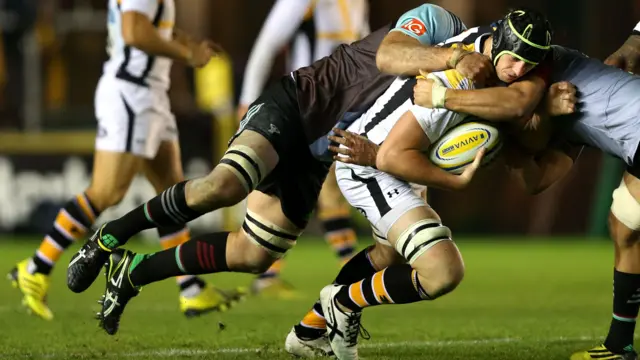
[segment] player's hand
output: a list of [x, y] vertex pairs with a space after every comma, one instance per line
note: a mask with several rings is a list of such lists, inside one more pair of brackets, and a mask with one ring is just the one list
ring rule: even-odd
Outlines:
[[[351, 132], [336, 128], [332, 130], [336, 135], [327, 136], [330, 141], [340, 145], [331, 144], [327, 148], [337, 154], [332, 158], [337, 161], [364, 166], [375, 167], [377, 153], [379, 146], [375, 144], [365, 137]], [[338, 146], [342, 145], [346, 147]]]
[[482, 161], [486, 151], [485, 147], [479, 151], [471, 164], [466, 167], [462, 174], [461, 173], [458, 177], [457, 191], [465, 188], [469, 185], [475, 174], [481, 165]]
[[470, 52], [457, 62], [455, 68], [460, 74], [481, 86], [489, 85], [495, 83], [496, 79], [495, 67], [493, 65], [491, 60], [488, 56], [475, 52]]
[[635, 74], [640, 74], [640, 35], [631, 35], [620, 48], [613, 53], [605, 60], [605, 64], [610, 65]]
[[577, 91], [575, 85], [569, 82], [564, 81], [551, 84], [546, 96], [546, 105], [549, 116], [557, 116], [570, 114], [574, 112], [576, 108], [577, 98]]
[[432, 97], [432, 91], [434, 80], [430, 79], [418, 79], [413, 89], [414, 93], [414, 104], [427, 108], [433, 108]]
[[207, 41], [203, 41], [203, 42], [191, 44], [189, 47], [190, 51], [190, 56], [187, 61], [189, 65], [195, 68], [199, 68], [205, 66], [209, 62], [211, 58], [214, 54], [214, 50], [211, 46], [211, 42]]

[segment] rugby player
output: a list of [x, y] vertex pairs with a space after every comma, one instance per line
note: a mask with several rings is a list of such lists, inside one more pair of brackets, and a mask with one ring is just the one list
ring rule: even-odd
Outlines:
[[[539, 144], [544, 144], [552, 133], [574, 145], [592, 146], [624, 161], [627, 167], [619, 187], [613, 193], [613, 200], [608, 221], [615, 252], [613, 311], [609, 332], [603, 344], [586, 351], [578, 352], [570, 356], [572, 360], [596, 359], [635, 360], [637, 356], [633, 343], [636, 320], [640, 304], [640, 248], [640, 157], [638, 150], [640, 139], [639, 125], [640, 100], [637, 95], [640, 91], [640, 78], [625, 71], [604, 64], [577, 51], [553, 45], [552, 81], [567, 81], [574, 84], [580, 96], [580, 110], [564, 119], [552, 122], [553, 126], [541, 126], [537, 132], [542, 141], [534, 141], [528, 150], [540, 150]], [[537, 100], [545, 90], [544, 82], [539, 78], [534, 76], [522, 81], [520, 88], [490, 88], [478, 90], [444, 90], [443, 100], [436, 106], [472, 114], [488, 119], [509, 117], [525, 113], [536, 104]], [[533, 156], [520, 156], [512, 162], [516, 173], [533, 193], [541, 191], [568, 172], [573, 163], [573, 153], [564, 147], [546, 150]], [[637, 71], [637, 29], [627, 42], [606, 61], [626, 68]], [[429, 80], [416, 86], [416, 103], [429, 107], [433, 106], [433, 89], [440, 88]]]
[[[378, 243], [370, 250], [384, 253], [386, 257], [378, 256], [378, 261], [368, 264], [378, 272], [350, 283], [342, 282], [342, 270], [333, 284], [322, 289], [320, 297], [321, 306], [316, 310], [326, 318], [326, 328], [333, 353], [339, 359], [358, 359], [357, 340], [360, 330], [360, 319], [363, 308], [387, 304], [403, 304], [435, 299], [455, 289], [464, 276], [464, 266], [461, 255], [452, 240], [449, 228], [443, 225], [438, 215], [427, 203], [425, 198], [415, 191], [419, 185], [459, 191], [468, 185], [479, 166], [482, 156], [482, 151], [461, 175], [450, 174], [432, 164], [427, 155], [429, 147], [448, 130], [467, 119], [469, 115], [442, 109], [430, 109], [414, 106], [412, 96], [416, 78], [401, 78], [396, 79], [372, 107], [351, 125], [348, 130], [380, 147], [374, 163], [359, 165], [336, 163], [336, 174], [339, 186], [350, 204], [361, 211], [371, 223], [374, 237]], [[443, 46], [462, 47], [468, 50], [481, 52], [490, 57], [495, 65], [499, 80], [506, 84], [517, 80], [532, 70], [543, 61], [550, 48], [552, 29], [544, 16], [532, 10], [514, 10], [496, 28], [488, 27], [473, 28], [445, 42]], [[450, 88], [473, 89], [476, 85], [453, 70], [430, 74], [434, 79]], [[320, 342], [327, 339], [318, 334], [313, 344], [306, 338], [307, 353], [299, 356], [328, 354]], [[288, 336], [284, 346], [290, 352], [299, 336], [295, 327]], [[405, 182], [397, 177], [398, 173], [405, 175]], [[348, 144], [338, 137], [338, 143]], [[331, 148], [341, 154], [341, 148]]]
[[[54, 316], [47, 303], [47, 296], [52, 268], [66, 248], [85, 235], [101, 212], [121, 201], [137, 172], [143, 172], [158, 194], [184, 178], [182, 169], [176, 124], [167, 93], [172, 60], [182, 61], [194, 67], [205, 66], [214, 52], [210, 42], [195, 42], [176, 29], [177, 37], [173, 38], [175, 11], [174, 1], [140, 0], [111, 0], [108, 4], [108, 58], [95, 92], [95, 111], [98, 124], [92, 179], [89, 187], [66, 203], [59, 212], [52, 227], [33, 257], [20, 261], [7, 276], [24, 295], [23, 302], [31, 312], [44, 319], [51, 320]], [[180, 291], [180, 309], [187, 317], [211, 310], [226, 308], [232, 299], [194, 275], [177, 276]], [[189, 232], [183, 223], [158, 227], [162, 248], [170, 248], [189, 240]]]
[[[137, 295], [141, 286], [175, 275], [211, 273], [227, 271], [261, 273], [293, 246], [307, 223], [330, 164], [314, 157], [327, 153], [326, 136], [348, 110], [357, 111], [372, 103], [394, 81], [394, 76], [381, 74], [376, 64], [400, 74], [418, 74], [419, 69], [427, 68], [433, 70], [456, 68], [482, 81], [491, 75], [491, 62], [483, 55], [459, 49], [441, 48], [426, 45], [436, 44], [462, 32], [465, 28], [459, 19], [441, 7], [425, 4], [407, 13], [395, 24], [383, 27], [361, 40], [350, 45], [341, 45], [329, 56], [284, 77], [261, 95], [249, 109], [223, 158], [210, 174], [205, 177], [179, 183], [123, 217], [102, 226], [72, 258], [67, 271], [67, 285], [74, 292], [83, 292], [93, 283], [103, 264], [107, 263], [107, 285], [101, 314], [101, 326], [111, 335], [117, 331], [121, 315], [128, 301]], [[138, 255], [119, 248], [132, 236], [145, 229], [161, 226], [183, 224], [215, 209], [236, 204], [248, 195], [248, 211], [241, 231], [212, 233], [196, 237], [172, 250], [162, 251], [151, 255]], [[318, 143], [322, 144], [322, 154], [318, 153]]]
[[[339, 2], [328, 0], [278, 0], [273, 6], [254, 45], [245, 70], [238, 112], [239, 121], [245, 114], [249, 105], [259, 96], [267, 81], [275, 56], [287, 43], [291, 43], [289, 54], [289, 71], [293, 71], [331, 54], [339, 44], [347, 44], [360, 39], [369, 33], [368, 18], [368, 0], [348, 0]], [[354, 255], [356, 243], [356, 234], [351, 225], [349, 207], [342, 196], [335, 180], [335, 173], [331, 168], [320, 192], [317, 212], [325, 234], [325, 239], [337, 255], [341, 265]], [[291, 286], [279, 277], [283, 259], [279, 259], [264, 273], [258, 276], [251, 288], [253, 293], [276, 296], [280, 298], [288, 298], [295, 295]]]

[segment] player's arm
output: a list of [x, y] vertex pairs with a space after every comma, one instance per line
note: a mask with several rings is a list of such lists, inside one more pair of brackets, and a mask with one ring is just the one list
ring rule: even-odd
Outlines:
[[376, 59], [377, 65], [380, 71], [396, 75], [418, 75], [420, 69], [431, 72], [455, 68], [474, 81], [485, 81], [494, 75], [494, 69], [489, 58], [481, 54], [469, 52], [460, 49], [436, 47], [436, 45], [463, 32], [466, 28], [462, 21], [454, 15], [440, 7], [430, 4], [425, 4], [403, 14], [390, 32], [383, 40], [377, 52]]
[[484, 151], [481, 151], [472, 164], [468, 166], [461, 175], [450, 174], [433, 164], [427, 155], [431, 141], [412, 111], [407, 111], [394, 126], [387, 137], [378, 150], [376, 160], [376, 165], [378, 169], [409, 182], [436, 188], [448, 190], [460, 190], [466, 188], [479, 166]]
[[529, 154], [525, 151], [511, 147], [507, 152], [507, 165], [511, 174], [522, 187], [528, 192], [532, 194], [538, 194], [545, 190], [563, 178], [571, 169], [574, 163], [580, 154], [582, 147], [551, 147], [542, 151], [535, 155]]
[[244, 76], [240, 98], [240, 107], [244, 108], [257, 99], [266, 83], [272, 68], [274, 60], [277, 55], [287, 44], [292, 38], [302, 22], [307, 10], [311, 3], [311, 0], [278, 0], [272, 8], [254, 44], [244, 72]]
[[611, 65], [632, 73], [636, 74], [640, 73], [640, 21], [635, 27], [632, 33], [619, 49], [618, 49], [605, 60], [605, 64]]
[[470, 114], [491, 121], [510, 121], [516, 119], [520, 119], [528, 114], [532, 113], [544, 95], [546, 86], [546, 82], [538, 76], [532, 74], [521, 80], [513, 83], [506, 87], [495, 87], [472, 90], [447, 89], [444, 102], [444, 107], [450, 110]]
[[122, 0], [120, 7], [122, 18], [121, 31], [125, 44], [136, 48], [150, 55], [161, 56], [188, 63], [193, 66], [201, 66], [207, 63], [213, 52], [206, 45], [198, 46], [188, 46], [176, 40], [167, 40], [161, 37], [152, 22], [152, 18], [158, 5], [158, 0]]
[[419, 79], [414, 89], [415, 104], [430, 108], [445, 108], [450, 110], [470, 114], [491, 121], [510, 121], [530, 115], [537, 106], [545, 92], [551, 72], [551, 66], [550, 61], [546, 61], [517, 81], [510, 84], [506, 87], [494, 87], [471, 90], [443, 88], [431, 79]]

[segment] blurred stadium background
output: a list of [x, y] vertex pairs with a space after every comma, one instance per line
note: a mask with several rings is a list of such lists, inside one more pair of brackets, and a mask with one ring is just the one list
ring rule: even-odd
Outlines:
[[[476, 268], [468, 287], [430, 308], [427, 320], [414, 319], [409, 313], [419, 307], [400, 307], [370, 311], [378, 316], [370, 322], [379, 341], [391, 344], [406, 340], [420, 340], [426, 343], [406, 344], [407, 358], [421, 357], [420, 345], [434, 351], [436, 359], [482, 358], [487, 351], [497, 354], [486, 358], [510, 358], [512, 349], [526, 349], [518, 359], [558, 358], [572, 348], [589, 344], [605, 334], [610, 308], [611, 251], [606, 240], [606, 220], [612, 191], [618, 184], [623, 167], [620, 162], [588, 149], [564, 181], [539, 196], [528, 196], [510, 182], [499, 165], [483, 173], [470, 189], [461, 193], [430, 192], [430, 202], [461, 240], [463, 253]], [[88, 183], [95, 132], [93, 109], [94, 89], [106, 56], [106, 0], [0, 0], [0, 255], [0, 271], [8, 270], [15, 262], [31, 254], [42, 235], [48, 230], [60, 206]], [[180, 131], [185, 169], [188, 177], [204, 174], [216, 163], [236, 125], [235, 108], [244, 69], [252, 45], [273, 0], [177, 0], [177, 26], [200, 37], [208, 37], [221, 44], [227, 52], [198, 72], [174, 62], [170, 95]], [[152, 315], [160, 316], [154, 320], [138, 314], [138, 324], [122, 332], [133, 335], [142, 327], [146, 333], [120, 343], [131, 357], [174, 357], [171, 353], [150, 352], [180, 332], [186, 337], [170, 347], [195, 349], [224, 347], [238, 350], [227, 354], [212, 352], [176, 352], [174, 358], [273, 358], [288, 328], [306, 309], [322, 284], [331, 280], [337, 267], [321, 240], [318, 224], [312, 223], [283, 273], [306, 294], [287, 311], [278, 303], [246, 304], [225, 316], [241, 324], [223, 335], [212, 320], [196, 323], [195, 329], [170, 310], [176, 307], [172, 285], [159, 285], [143, 293]], [[554, 26], [556, 43], [577, 48], [593, 57], [603, 59], [624, 41], [640, 17], [640, 1], [634, 0], [434, 0], [462, 18], [469, 27], [496, 21], [511, 6], [527, 5], [546, 12]], [[78, 314], [79, 298], [69, 293], [63, 283], [63, 266], [58, 266], [51, 297], [52, 307], [61, 323], [43, 326], [38, 319], [24, 320], [18, 308], [19, 297], [4, 286], [0, 292], [0, 334], [11, 334], [0, 350], [0, 359], [28, 353], [34, 358], [93, 358], [108, 354], [109, 344], [85, 339], [87, 334], [97, 334], [88, 313]], [[423, 2], [416, 0], [371, 0], [370, 5], [370, 27], [376, 29]], [[193, 222], [194, 232], [236, 227], [243, 216], [241, 206], [229, 211], [220, 211]], [[141, 178], [134, 183], [124, 201], [103, 215], [104, 220], [124, 213], [153, 195], [152, 188]], [[392, 346], [370, 344], [364, 351], [371, 358], [397, 358]], [[445, 340], [461, 340], [468, 358], [449, 350]], [[370, 242], [367, 223], [354, 211], [364, 245]], [[274, 80], [284, 72], [285, 48], [271, 72]], [[567, 317], [538, 327], [537, 319], [551, 314]], [[564, 242], [521, 242], [549, 237], [576, 240], [568, 245]], [[222, 285], [249, 278], [223, 275]], [[504, 339], [504, 348], [499, 342], [473, 343], [482, 338]], [[41, 339], [61, 335], [54, 346]], [[495, 278], [501, 274], [522, 274], [520, 278]], [[529, 259], [513, 259], [523, 248]], [[406, 323], [393, 330], [391, 318]], [[540, 354], [538, 343], [552, 338]], [[456, 314], [444, 315], [448, 307], [459, 310]], [[425, 322], [435, 326], [424, 336]], [[403, 333], [418, 334], [418, 339], [402, 337]], [[90, 350], [78, 348], [86, 343], [97, 346]], [[154, 241], [156, 232], [148, 232], [147, 241]], [[89, 303], [96, 292], [80, 298]], [[573, 290], [574, 294], [557, 294], [562, 289]], [[511, 290], [509, 295], [498, 296], [496, 292]], [[575, 295], [587, 302], [575, 304]], [[567, 264], [566, 259], [575, 259], [577, 264]], [[486, 241], [474, 240], [479, 234]], [[161, 296], [165, 289], [172, 296]]]

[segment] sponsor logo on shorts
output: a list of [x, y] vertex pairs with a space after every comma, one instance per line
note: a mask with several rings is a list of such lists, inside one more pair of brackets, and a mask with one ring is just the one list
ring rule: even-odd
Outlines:
[[419, 36], [425, 35], [426, 31], [426, 27], [422, 21], [416, 18], [412, 18], [407, 22], [400, 27], [404, 29], [405, 29]]

